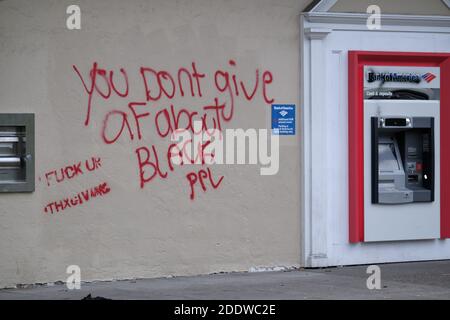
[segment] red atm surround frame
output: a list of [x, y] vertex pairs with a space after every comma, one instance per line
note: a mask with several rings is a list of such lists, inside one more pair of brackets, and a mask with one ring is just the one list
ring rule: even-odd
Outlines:
[[[348, 58], [348, 122], [349, 129], [348, 133], [349, 153], [349, 241], [353, 243], [364, 242], [364, 138], [363, 105], [364, 65], [396, 66], [440, 67], [441, 75], [440, 128], [440, 164], [450, 164], [450, 53], [397, 52], [357, 51], [349, 51]], [[440, 235], [442, 239], [450, 237], [450, 167], [441, 165], [440, 190]]]

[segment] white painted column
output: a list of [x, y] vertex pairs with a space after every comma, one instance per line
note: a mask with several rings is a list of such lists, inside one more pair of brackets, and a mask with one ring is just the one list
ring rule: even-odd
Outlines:
[[310, 153], [309, 166], [309, 179], [305, 181], [305, 188], [309, 188], [310, 199], [305, 199], [305, 201], [310, 201], [309, 210], [304, 214], [310, 216], [304, 221], [309, 224], [309, 253], [306, 254], [306, 266], [311, 267], [327, 266], [327, 175], [327, 121], [326, 98], [326, 55], [324, 41], [325, 37], [333, 30], [318, 28], [309, 28], [305, 30], [305, 35], [310, 43], [310, 49], [309, 88], [309, 109], [310, 113], [309, 124], [310, 142], [309, 146], [310, 150], [303, 150]]

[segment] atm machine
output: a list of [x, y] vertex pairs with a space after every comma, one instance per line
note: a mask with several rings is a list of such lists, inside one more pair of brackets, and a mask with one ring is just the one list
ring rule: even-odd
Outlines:
[[434, 202], [434, 196], [434, 117], [387, 116], [371, 117], [372, 141], [371, 159], [372, 199], [372, 204], [400, 204], [418, 202]]
[[381, 66], [364, 66], [364, 101], [363, 105], [364, 131], [364, 242], [427, 239], [435, 239], [440, 237], [440, 134], [440, 69], [431, 67], [407, 67]]

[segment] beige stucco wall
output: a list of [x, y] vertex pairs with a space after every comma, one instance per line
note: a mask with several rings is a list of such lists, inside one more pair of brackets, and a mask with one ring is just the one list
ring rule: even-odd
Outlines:
[[446, 16], [450, 15], [450, 11], [446, 5], [440, 0], [339, 0], [330, 10], [330, 12], [342, 12], [361, 13], [365, 13], [369, 5], [376, 5], [380, 6], [382, 13], [389, 14], [400, 14], [423, 15], [439, 15]]
[[[155, 145], [163, 159], [170, 140], [157, 136], [153, 122], [156, 110], [171, 106], [200, 111], [202, 106], [213, 103], [215, 97], [225, 101], [226, 96], [215, 90], [213, 76], [217, 69], [233, 72], [250, 85], [255, 82], [255, 70], [259, 69], [259, 77], [266, 69], [272, 73], [273, 81], [267, 88], [267, 94], [277, 102], [299, 104], [299, 13], [307, 1], [289, 0], [187, 0], [77, 1], [81, 9], [81, 30], [67, 30], [66, 7], [74, 1], [46, 1], [2, 0], [0, 4], [0, 113], [31, 112], [36, 113], [36, 191], [31, 194], [0, 194], [0, 287], [24, 283], [48, 282], [67, 279], [66, 266], [74, 264], [81, 266], [82, 280], [94, 280], [212, 273], [222, 271], [240, 271], [259, 266], [298, 266], [300, 262], [300, 212], [299, 137], [283, 137], [280, 141], [280, 169], [276, 176], [262, 176], [256, 165], [212, 166], [214, 179], [225, 176], [217, 190], [208, 185], [206, 193], [196, 186], [196, 198], [192, 201], [186, 174], [200, 166], [178, 167], [164, 179], [156, 178], [140, 189], [136, 148]], [[143, 139], [136, 139], [136, 126], [127, 103], [146, 100], [139, 68], [143, 66], [175, 73], [181, 67], [189, 68], [193, 61], [206, 76], [202, 89], [204, 97], [163, 99], [137, 111], [150, 111], [150, 116], [142, 120]], [[90, 123], [84, 126], [88, 97], [72, 65], [76, 65], [89, 84], [87, 74], [95, 61], [101, 68], [112, 69], [119, 88], [124, 88], [119, 69], [125, 68], [129, 79], [130, 93], [125, 99], [113, 94], [108, 100], [94, 95]], [[260, 78], [258, 90], [251, 102], [236, 96], [234, 117], [224, 128], [267, 128], [270, 124], [270, 105], [264, 102]], [[105, 144], [100, 136], [105, 115], [114, 108], [127, 113], [135, 137], [132, 142], [126, 132], [113, 144]], [[105, 195], [55, 214], [46, 213], [43, 208], [49, 203], [78, 193], [105, 181], [112, 191]], [[48, 172], [94, 157], [101, 157], [101, 168], [58, 183], [52, 179], [49, 187], [44, 176]], [[107, 128], [113, 132], [120, 124], [111, 120]], [[229, 58], [236, 60], [235, 68], [228, 64]]]

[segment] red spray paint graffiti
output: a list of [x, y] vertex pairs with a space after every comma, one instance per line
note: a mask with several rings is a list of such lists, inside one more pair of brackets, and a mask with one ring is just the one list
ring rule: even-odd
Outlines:
[[101, 158], [97, 157], [92, 157], [89, 159], [84, 161], [80, 161], [76, 163], [57, 169], [49, 171], [45, 173], [45, 177], [47, 185], [48, 186], [55, 183], [59, 183], [65, 180], [69, 180], [82, 175], [86, 172], [90, 172], [99, 169], [101, 166]]
[[71, 208], [78, 206], [95, 198], [101, 196], [108, 194], [111, 190], [107, 183], [103, 181], [103, 183], [89, 189], [87, 189], [78, 193], [74, 196], [65, 198], [64, 199], [48, 203], [44, 208], [44, 213], [51, 213], [51, 214], [60, 212], [65, 210]]
[[[90, 157], [89, 159], [82, 161], [75, 162], [57, 169], [51, 170], [44, 174], [47, 187], [50, 187], [56, 185], [65, 181], [69, 181], [86, 173], [92, 172], [100, 169], [102, 165], [101, 158], [97, 157]], [[74, 196], [68, 197], [61, 200], [49, 202], [44, 208], [44, 212], [53, 214], [71, 208], [78, 206], [98, 196], [102, 196], [108, 194], [111, 190], [107, 183], [104, 182], [94, 187], [78, 193]], [[43, 181], [40, 177], [38, 181]]]
[[[183, 129], [195, 134], [200, 134], [194, 131], [194, 122], [201, 121], [201, 131], [212, 129], [222, 130], [223, 124], [232, 120], [235, 112], [235, 106], [238, 101], [247, 102], [254, 101], [258, 96], [266, 104], [271, 104], [275, 100], [269, 96], [269, 87], [274, 80], [271, 71], [254, 69], [253, 81], [244, 81], [239, 73], [237, 61], [230, 59], [225, 68], [217, 68], [212, 73], [202, 72], [195, 61], [188, 67], [179, 67], [174, 72], [142, 66], [132, 73], [123, 68], [118, 68], [121, 74], [119, 82], [114, 76], [114, 70], [100, 67], [95, 61], [86, 75], [74, 64], [73, 69], [80, 80], [85, 92], [87, 100], [84, 125], [89, 126], [93, 112], [98, 112], [93, 103], [94, 99], [107, 100], [113, 96], [117, 98], [130, 98], [132, 89], [128, 78], [128, 74], [134, 74], [141, 78], [143, 95], [141, 99], [125, 103], [126, 108], [118, 109], [101, 109], [104, 115], [100, 134], [104, 143], [110, 145], [124, 139], [129, 142], [133, 141], [150, 140], [155, 137], [144, 137], [143, 128], [150, 125], [156, 135], [162, 138], [167, 138], [177, 130]], [[163, 154], [159, 154], [156, 145], [138, 147], [134, 150], [138, 167], [139, 187], [142, 188], [156, 178], [165, 179], [175, 170], [171, 162], [174, 147], [172, 143]], [[217, 190], [225, 176], [215, 177], [210, 167], [189, 172], [186, 176], [190, 191], [190, 198], [195, 199], [195, 186], [199, 186], [203, 191], [207, 191], [207, 183]], [[202, 100], [200, 108], [176, 108], [173, 100], [183, 98]], [[215, 92], [208, 92], [208, 96], [213, 96], [213, 102], [205, 102], [203, 98], [208, 80]], [[116, 129], [111, 125], [113, 121], [121, 123]], [[196, 146], [201, 157], [203, 146]]]

